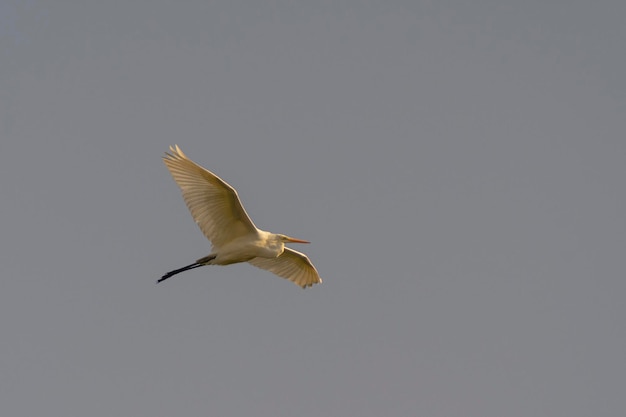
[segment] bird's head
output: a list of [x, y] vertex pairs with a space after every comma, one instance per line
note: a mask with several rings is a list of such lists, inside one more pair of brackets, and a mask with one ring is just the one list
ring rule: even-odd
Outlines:
[[290, 237], [285, 235], [279, 234], [277, 235], [280, 241], [284, 243], [300, 243], [307, 244], [311, 242], [307, 241]]

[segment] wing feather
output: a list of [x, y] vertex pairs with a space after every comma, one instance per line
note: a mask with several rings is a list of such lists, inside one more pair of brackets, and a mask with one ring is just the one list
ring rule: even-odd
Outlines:
[[280, 256], [273, 258], [267, 258], [257, 257], [247, 261], [251, 264], [259, 268], [267, 270], [283, 278], [287, 279], [304, 288], [312, 286], [313, 284], [322, 283], [322, 280], [319, 275], [317, 270], [306, 255], [302, 253], [286, 247]]
[[186, 156], [176, 144], [163, 158], [164, 162], [181, 191], [186, 204], [191, 214], [203, 233], [212, 243], [214, 247], [219, 247], [238, 237], [257, 232], [256, 227], [251, 220], [242, 205], [235, 189], [216, 175], [195, 163]]

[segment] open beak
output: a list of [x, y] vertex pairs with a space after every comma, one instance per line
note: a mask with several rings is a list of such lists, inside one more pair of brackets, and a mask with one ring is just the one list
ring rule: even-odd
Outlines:
[[309, 244], [310, 242], [308, 241], [294, 238], [288, 237], [288, 241], [294, 243], [298, 243]]

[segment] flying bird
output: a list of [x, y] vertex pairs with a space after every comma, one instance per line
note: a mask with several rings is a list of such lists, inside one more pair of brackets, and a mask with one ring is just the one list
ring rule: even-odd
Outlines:
[[207, 265], [225, 265], [246, 262], [287, 279], [304, 288], [323, 282], [317, 270], [305, 254], [286, 247], [284, 243], [311, 243], [304, 240], [297, 239], [281, 234], [276, 234], [261, 230], [256, 227], [244, 209], [235, 189], [216, 175], [192, 161], [175, 144], [163, 158], [165, 165], [180, 188], [186, 204], [193, 218], [203, 233], [212, 242], [212, 250], [210, 254], [189, 265], [166, 273], [157, 282], [161, 282], [181, 272]]

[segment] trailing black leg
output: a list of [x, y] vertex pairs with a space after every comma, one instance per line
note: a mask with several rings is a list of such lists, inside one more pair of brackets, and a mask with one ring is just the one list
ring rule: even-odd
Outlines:
[[182, 272], [199, 267], [203, 266], [206, 264], [197, 263], [197, 262], [187, 266], [171, 271], [162, 276], [157, 282], [158, 283], [167, 279], [174, 275], [178, 274], [178, 273]]
[[200, 259], [194, 263], [178, 269], [171, 271], [167, 273], [156, 282], [159, 283], [171, 277], [172, 276], [185, 271], [207, 265], [209, 261], [213, 260], [215, 257], [215, 255], [210, 255]]

